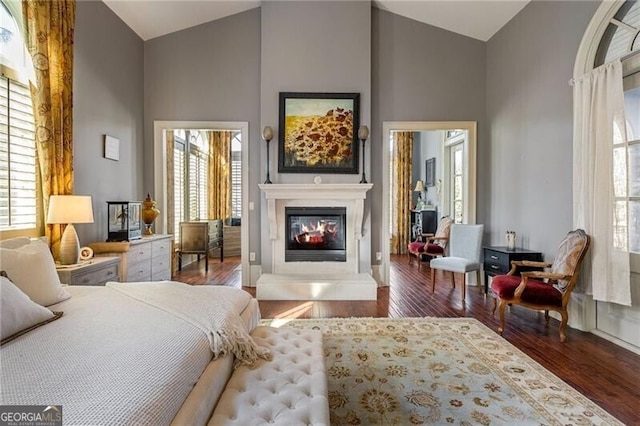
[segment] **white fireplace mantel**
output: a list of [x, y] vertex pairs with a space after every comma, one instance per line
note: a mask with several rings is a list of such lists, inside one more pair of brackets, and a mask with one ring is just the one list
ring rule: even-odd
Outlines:
[[[374, 184], [342, 184], [338, 183], [324, 184], [260, 184], [259, 188], [265, 194], [269, 236], [271, 247], [271, 273], [263, 273], [257, 281], [256, 298], [263, 300], [376, 300], [377, 292], [377, 283], [366, 269], [362, 272], [360, 262], [360, 244], [364, 241], [367, 248], [367, 235], [363, 236], [364, 206], [367, 191], [372, 188]], [[285, 254], [286, 238], [285, 233], [286, 207], [346, 207], [346, 261], [287, 261]]]
[[259, 184], [259, 187], [264, 194], [267, 201], [267, 213], [269, 224], [269, 238], [274, 241], [277, 237], [277, 229], [276, 200], [353, 200], [355, 203], [353, 214], [354, 214], [354, 238], [358, 240], [362, 239], [362, 224], [364, 213], [364, 201], [366, 197], [366, 192], [372, 188], [374, 184], [345, 184], [336, 183], [332, 184]]

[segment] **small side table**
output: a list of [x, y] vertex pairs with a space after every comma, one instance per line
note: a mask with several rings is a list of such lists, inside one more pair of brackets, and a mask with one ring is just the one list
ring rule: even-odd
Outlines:
[[542, 261], [543, 257], [542, 253], [521, 248], [509, 249], [505, 246], [483, 246], [483, 263], [485, 278], [485, 294], [488, 293], [488, 280], [489, 276], [504, 275], [511, 269], [511, 261], [529, 260], [532, 261]]
[[57, 266], [56, 270], [60, 279], [63, 284], [89, 286], [104, 286], [107, 281], [120, 281], [119, 271], [120, 257], [94, 257], [78, 265], [68, 266]]

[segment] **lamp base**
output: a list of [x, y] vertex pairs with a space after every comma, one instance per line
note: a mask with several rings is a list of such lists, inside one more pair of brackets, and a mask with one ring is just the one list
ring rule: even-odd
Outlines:
[[78, 237], [75, 229], [72, 224], [67, 224], [60, 241], [60, 247], [58, 260], [61, 265], [70, 265], [79, 263], [80, 247]]

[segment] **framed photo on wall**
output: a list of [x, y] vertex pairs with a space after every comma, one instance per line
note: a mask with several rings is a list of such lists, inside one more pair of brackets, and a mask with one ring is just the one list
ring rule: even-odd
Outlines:
[[431, 187], [435, 186], [435, 157], [426, 160], [426, 164], [425, 169], [426, 171], [425, 184], [427, 187]]
[[359, 174], [359, 147], [357, 138], [359, 122], [359, 93], [311, 93], [281, 92], [279, 96], [279, 134], [278, 171], [282, 173], [326, 173]]

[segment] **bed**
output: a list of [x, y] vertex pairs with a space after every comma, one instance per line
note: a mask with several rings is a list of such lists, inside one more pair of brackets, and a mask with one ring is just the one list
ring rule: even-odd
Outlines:
[[[231, 352], [214, 360], [210, 336], [183, 318], [111, 287], [61, 287], [71, 296], [60, 302], [47, 305], [48, 310], [65, 312], [61, 317], [3, 344], [0, 350], [1, 385], [0, 405], [62, 405], [64, 424], [133, 424], [144, 425], [187, 424], [191, 425], [206, 424], [237, 360]], [[214, 299], [216, 292], [236, 293], [234, 306], [245, 334], [255, 328], [260, 318], [257, 301], [244, 291], [225, 287], [204, 286]], [[11, 269], [4, 251], [1, 269]], [[138, 282], [118, 285], [137, 286]]]

